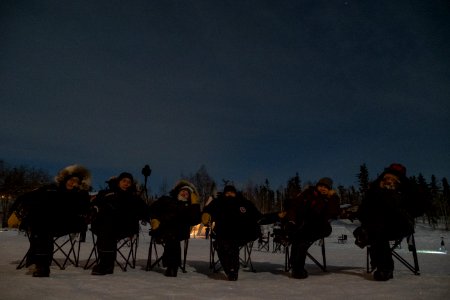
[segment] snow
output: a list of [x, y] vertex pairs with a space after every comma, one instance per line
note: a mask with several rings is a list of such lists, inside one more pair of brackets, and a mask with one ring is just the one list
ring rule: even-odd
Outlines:
[[[113, 275], [101, 276], [91, 276], [89, 270], [82, 269], [93, 246], [88, 234], [86, 242], [81, 244], [80, 267], [69, 265], [64, 271], [52, 264], [50, 278], [33, 278], [26, 267], [16, 271], [16, 267], [28, 248], [28, 240], [23, 234], [15, 230], [0, 230], [0, 299], [128, 299], [132, 298], [147, 299], [319, 299], [347, 298], [352, 299], [448, 299], [450, 295], [450, 262], [449, 255], [439, 250], [442, 236], [445, 241], [449, 241], [449, 233], [441, 230], [433, 230], [424, 225], [417, 225], [415, 236], [421, 272], [420, 276], [415, 275], [397, 261], [395, 261], [394, 279], [386, 282], [373, 281], [371, 275], [366, 273], [366, 251], [355, 246], [352, 232], [356, 225], [352, 223], [340, 220], [333, 223], [333, 234], [325, 240], [328, 272], [324, 272], [311, 261], [307, 259], [307, 269], [310, 275], [307, 279], [301, 280], [292, 279], [284, 270], [284, 253], [272, 253], [272, 243], [269, 252], [256, 250], [256, 242], [251, 257], [256, 273], [244, 268], [240, 270], [238, 282], [227, 282], [222, 272], [214, 273], [209, 269], [209, 241], [198, 237], [190, 240], [187, 261], [187, 273], [180, 272], [176, 278], [165, 277], [161, 268], [145, 271], [150, 240], [147, 227], [143, 227], [139, 239], [137, 266], [124, 272], [117, 266]], [[314, 244], [309, 252], [321, 262], [320, 247]], [[412, 257], [403, 241], [403, 247], [397, 251], [409, 261]], [[348, 234], [348, 241], [343, 244], [337, 241], [340, 234]]]

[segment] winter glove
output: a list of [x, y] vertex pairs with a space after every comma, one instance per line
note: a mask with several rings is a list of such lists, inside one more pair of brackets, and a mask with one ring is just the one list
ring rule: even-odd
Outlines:
[[17, 217], [16, 212], [13, 212], [8, 219], [7, 223], [9, 228], [18, 228], [21, 222], [19, 218]]
[[158, 219], [153, 219], [150, 221], [151, 229], [154, 230], [155, 230], [159, 228], [160, 222]]
[[198, 195], [195, 191], [191, 193], [191, 204], [198, 204], [199, 202], [199, 197]]
[[358, 247], [362, 248], [366, 247], [369, 243], [369, 240], [367, 231], [362, 227], [357, 227], [353, 232], [353, 234], [355, 238], [355, 243]]
[[210, 224], [211, 220], [211, 215], [208, 213], [203, 213], [201, 219], [203, 225], [207, 225]]
[[282, 219], [286, 216], [287, 212], [286, 211], [282, 211], [277, 214], [279, 219]]

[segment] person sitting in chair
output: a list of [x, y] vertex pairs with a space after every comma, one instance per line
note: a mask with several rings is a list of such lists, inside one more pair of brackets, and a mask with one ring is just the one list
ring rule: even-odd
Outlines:
[[285, 219], [288, 238], [292, 245], [291, 252], [292, 278], [303, 279], [308, 277], [308, 273], [305, 269], [305, 262], [308, 250], [313, 243], [317, 240], [330, 235], [332, 231], [330, 220], [336, 218], [340, 213], [340, 200], [336, 193], [332, 188], [332, 180], [326, 177], [319, 180], [316, 185], [308, 188], [291, 201], [287, 207]]
[[85, 168], [79, 165], [70, 165], [60, 171], [55, 178], [56, 183], [43, 186], [18, 198], [12, 207], [13, 212], [9, 226], [14, 227], [19, 224], [12, 224], [16, 215], [19, 215], [20, 223], [20, 229], [29, 232], [30, 249], [27, 256], [26, 267], [35, 264], [35, 268], [31, 275], [34, 277], [48, 277], [50, 274], [50, 266], [53, 259], [53, 254], [54, 246], [53, 241], [54, 237], [58, 237], [73, 233], [79, 233], [83, 230], [86, 230], [86, 221], [89, 210], [89, 206], [90, 198], [88, 193], [90, 181], [90, 172]]
[[376, 269], [372, 277], [378, 281], [386, 281], [393, 278], [394, 264], [389, 241], [400, 239], [414, 233], [414, 218], [422, 215], [426, 208], [422, 206], [422, 197], [419, 192], [415, 190], [406, 176], [406, 169], [402, 164], [394, 163], [387, 167], [384, 171], [371, 185], [360, 205], [356, 215], [362, 225], [356, 229], [354, 233], [356, 239], [355, 243], [362, 248], [370, 244], [370, 250], [369, 252], [372, 266]]
[[265, 224], [275, 223], [279, 218], [277, 213], [264, 215], [260, 213], [253, 203], [247, 199], [240, 193], [237, 192], [236, 188], [232, 185], [226, 185], [222, 193], [215, 199], [214, 199], [204, 208], [202, 216], [202, 223], [206, 226], [211, 226], [212, 221], [215, 224], [213, 229], [216, 239], [215, 243], [220, 262], [228, 280], [233, 281], [238, 280], [239, 262], [239, 252], [240, 248], [249, 242], [258, 239], [261, 235], [260, 225]]
[[167, 268], [164, 275], [170, 277], [176, 277], [181, 261], [181, 250], [180, 241], [189, 239], [190, 235], [191, 227], [200, 223], [200, 208], [198, 192], [193, 184], [186, 180], [181, 180], [175, 184], [169, 195], [163, 196], [157, 200], [150, 206], [151, 222], [151, 230], [150, 234], [160, 243], [164, 245], [164, 252], [162, 258], [163, 265]]
[[92, 222], [91, 227], [92, 231], [97, 237], [96, 245], [99, 257], [98, 262], [93, 268], [91, 274], [94, 275], [104, 275], [113, 273], [117, 254], [117, 242], [124, 238], [131, 237], [139, 233], [139, 221], [150, 221], [149, 207], [142, 198], [137, 195], [136, 188], [132, 174], [123, 171], [117, 178], [110, 180], [110, 189], [106, 192], [102, 192], [97, 195], [92, 202]]

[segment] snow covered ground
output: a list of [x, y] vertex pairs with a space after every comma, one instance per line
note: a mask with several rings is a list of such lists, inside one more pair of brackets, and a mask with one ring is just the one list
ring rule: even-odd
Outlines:
[[[237, 282], [226, 281], [223, 273], [212, 273], [209, 269], [209, 241], [201, 238], [191, 239], [189, 246], [186, 273], [180, 272], [177, 278], [164, 277], [162, 269], [157, 268], [151, 271], [145, 271], [149, 243], [148, 228], [143, 228], [139, 242], [137, 267], [124, 272], [117, 267], [113, 275], [103, 276], [91, 276], [89, 271], [80, 267], [68, 266], [64, 271], [52, 265], [50, 278], [33, 278], [26, 268], [16, 271], [16, 266], [28, 249], [28, 241], [24, 235], [14, 230], [0, 230], [0, 299], [185, 299], [357, 299], [450, 299], [450, 259], [448, 254], [438, 253], [442, 236], [449, 243], [450, 233], [432, 229], [418, 224], [416, 231], [416, 237], [421, 275], [416, 276], [397, 261], [393, 280], [386, 282], [374, 282], [371, 276], [365, 272], [366, 252], [354, 245], [352, 230], [357, 225], [338, 220], [333, 225], [333, 234], [325, 240], [326, 245], [328, 272], [323, 272], [311, 261], [307, 260], [307, 266], [310, 276], [304, 280], [291, 279], [284, 271], [284, 253], [272, 253], [272, 243], [269, 252], [253, 249], [252, 260], [256, 273], [241, 268]], [[92, 246], [89, 235], [87, 241], [81, 245], [80, 265], [84, 266]], [[309, 252], [320, 259], [320, 247], [314, 244]], [[412, 257], [405, 244], [398, 252], [408, 259]], [[337, 237], [342, 234], [347, 234], [349, 238], [346, 244], [338, 243]]]

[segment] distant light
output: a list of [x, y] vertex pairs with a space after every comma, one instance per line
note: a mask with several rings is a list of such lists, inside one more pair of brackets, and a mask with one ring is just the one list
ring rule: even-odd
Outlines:
[[447, 253], [447, 251], [443, 251], [427, 250], [417, 250], [417, 253], [433, 254], [441, 254], [446, 255]]

